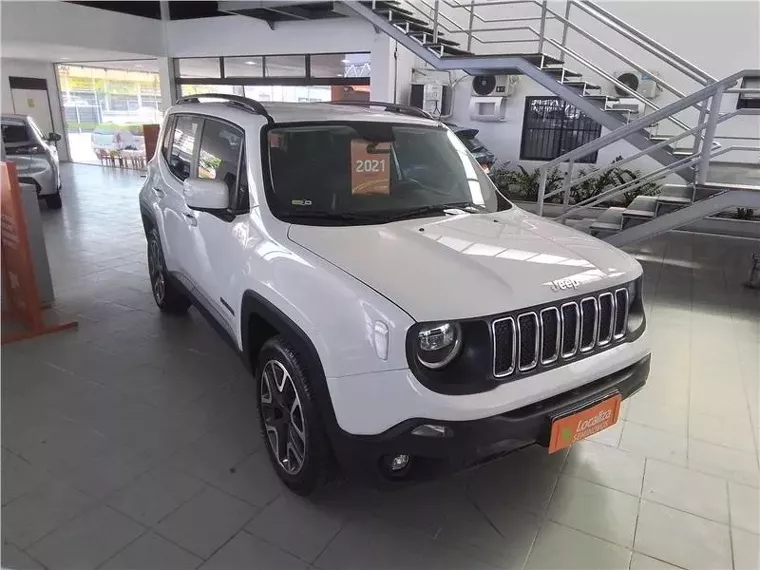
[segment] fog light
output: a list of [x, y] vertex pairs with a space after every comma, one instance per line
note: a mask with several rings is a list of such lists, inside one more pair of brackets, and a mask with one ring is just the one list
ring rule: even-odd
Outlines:
[[431, 424], [425, 424], [415, 428], [412, 432], [413, 435], [428, 437], [447, 437], [453, 434], [449, 427]]
[[390, 464], [391, 471], [397, 472], [402, 470], [408, 465], [410, 460], [410, 456], [405, 454], [398, 454], [392, 458], [391, 465]]

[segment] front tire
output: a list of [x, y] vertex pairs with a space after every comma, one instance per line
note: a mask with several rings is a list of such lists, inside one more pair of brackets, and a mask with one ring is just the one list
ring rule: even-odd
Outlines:
[[256, 374], [257, 400], [261, 432], [272, 464], [278, 476], [286, 486], [299, 495], [307, 496], [327, 482], [333, 469], [329, 444], [319, 415], [305, 363], [300, 354], [280, 335], [268, 339], [259, 353]]
[[44, 196], [45, 201], [48, 208], [56, 210], [62, 208], [62, 201], [60, 191], [59, 191], [54, 194]]
[[152, 291], [155, 302], [162, 312], [175, 315], [186, 313], [191, 304], [190, 300], [174, 286], [173, 282], [169, 280], [164, 261], [159, 235], [156, 229], [151, 229], [148, 234], [148, 265]]

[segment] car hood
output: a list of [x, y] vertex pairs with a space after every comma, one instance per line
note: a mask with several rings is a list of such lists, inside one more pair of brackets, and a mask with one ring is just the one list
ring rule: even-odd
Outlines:
[[[513, 207], [509, 210], [491, 214], [463, 214], [440, 217], [408, 220], [378, 225], [338, 227], [291, 225], [288, 234], [290, 239], [368, 285], [400, 307], [418, 322], [476, 317], [506, 312], [626, 283], [642, 274], [637, 261], [620, 250], [587, 235]], [[571, 279], [573, 284], [568, 288], [552, 287], [554, 280]]]

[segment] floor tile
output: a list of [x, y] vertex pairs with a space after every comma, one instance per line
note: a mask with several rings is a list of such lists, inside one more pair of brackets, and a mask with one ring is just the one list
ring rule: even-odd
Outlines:
[[639, 506], [639, 498], [571, 476], [562, 476], [552, 497], [547, 516], [554, 521], [628, 548], [632, 548]]
[[730, 510], [731, 526], [739, 528], [756, 534], [760, 534], [760, 493], [757, 488], [729, 482], [728, 487]]
[[189, 551], [205, 559], [237, 533], [258, 511], [250, 505], [212, 488], [206, 489], [181, 506], [155, 527], [156, 532]]
[[648, 400], [634, 399], [630, 404], [626, 420], [631, 422], [666, 431], [684, 436], [687, 434], [688, 412], [686, 409], [668, 405], [665, 401], [660, 405], [655, 404]]
[[620, 442], [620, 449], [638, 454], [647, 457], [655, 458], [678, 464], [685, 464], [687, 456], [687, 437], [637, 424], [626, 422]]
[[91, 499], [84, 494], [65, 483], [58, 481], [54, 481], [13, 501], [2, 508], [2, 533], [4, 538], [21, 548], [25, 548], [38, 540], [64, 522], [74, 517], [91, 504]]
[[628, 569], [631, 556], [631, 552], [625, 548], [553, 522], [547, 521], [541, 530], [531, 552], [525, 570], [578, 570], [603, 569], [607, 570]]
[[38, 562], [12, 544], [6, 542], [2, 544], [0, 563], [4, 569], [13, 570], [44, 570], [44, 567]]
[[643, 501], [640, 511], [634, 547], [636, 551], [681, 567], [696, 570], [711, 570], [731, 567], [731, 547], [728, 526], [703, 518], [654, 503]]
[[760, 486], [760, 473], [758, 469], [758, 461], [755, 455], [697, 440], [690, 439], [688, 444], [689, 454], [688, 462], [689, 468], [702, 472], [716, 475], [732, 481], [756, 487]]
[[26, 460], [12, 453], [8, 453], [3, 456], [2, 467], [2, 504], [4, 505], [26, 493], [32, 491], [43, 484], [50, 478], [50, 474], [40, 466], [31, 464]]
[[29, 549], [30, 554], [50, 569], [72, 569], [83, 570], [94, 569], [143, 533], [145, 529], [139, 524], [110, 508], [102, 506], [88, 511], [64, 524]]
[[247, 568], [258, 570], [304, 570], [308, 569], [308, 564], [268, 543], [241, 530], [205, 563], [198, 570], [233, 570]]
[[206, 486], [203, 482], [185, 475], [173, 469], [163, 467], [159, 467], [144, 474], [123, 489], [107, 499], [107, 503], [117, 510], [148, 526], [154, 525], [200, 492]]
[[559, 477], [557, 472], [532, 467], [524, 468], [511, 463], [501, 463], [497, 461], [482, 467], [472, 473], [468, 489], [468, 494], [478, 506], [493, 503], [511, 506], [515, 508], [542, 515], [546, 510]]
[[644, 475], [645, 459], [637, 454], [618, 449], [591, 441], [582, 441], [572, 446], [564, 468], [565, 473], [627, 493], [639, 496]]
[[135, 541], [108, 560], [105, 564], [101, 566], [99, 570], [133, 570], [154, 568], [164, 570], [193, 570], [202, 564], [203, 560], [152, 532], [146, 532]]
[[734, 563], [735, 570], [755, 570], [760, 567], [760, 538], [757, 534], [751, 533], [738, 529], [732, 529], [732, 539]]
[[631, 561], [630, 570], [679, 570], [677, 567], [667, 563], [636, 552], [634, 552]]
[[343, 517], [320, 507], [307, 499], [285, 493], [259, 513], [245, 528], [250, 533], [261, 538], [302, 559], [313, 562], [340, 530], [343, 524]]
[[618, 423], [587, 438], [587, 441], [593, 441], [591, 442], [602, 444], [613, 447], [619, 447], [625, 421], [618, 421]]
[[756, 453], [755, 445], [751, 427], [748, 418], [743, 421], [738, 421], [736, 416], [719, 416], [692, 412], [689, 419], [689, 437], [700, 440], [750, 453]]
[[656, 460], [647, 460], [642, 497], [643, 499], [656, 502], [725, 524], [729, 522], [727, 490], [727, 485], [725, 480], [714, 476], [701, 473]]

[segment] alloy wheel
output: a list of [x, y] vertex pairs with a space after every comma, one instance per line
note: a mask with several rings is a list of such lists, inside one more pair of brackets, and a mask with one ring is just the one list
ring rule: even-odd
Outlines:
[[283, 470], [290, 475], [297, 475], [303, 467], [307, 447], [306, 424], [300, 399], [290, 374], [284, 365], [276, 360], [269, 360], [262, 369], [260, 401], [262, 416], [267, 437], [272, 451]]
[[148, 254], [148, 259], [149, 273], [152, 284], [152, 292], [157, 303], [162, 303], [165, 295], [165, 280], [160, 255], [159, 244], [155, 239], [151, 239], [149, 243]]

